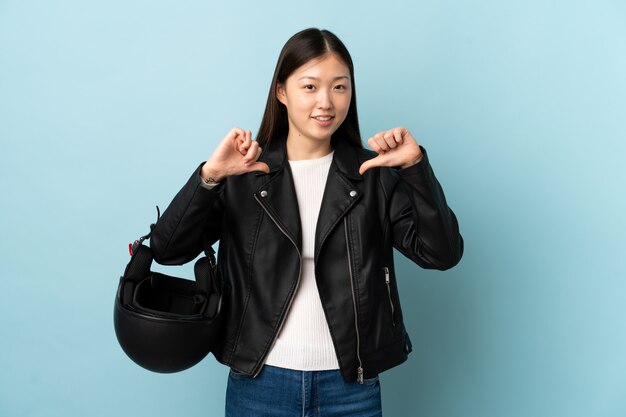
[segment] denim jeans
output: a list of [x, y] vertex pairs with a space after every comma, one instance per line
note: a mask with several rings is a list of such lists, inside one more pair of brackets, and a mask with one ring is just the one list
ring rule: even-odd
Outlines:
[[255, 378], [237, 373], [231, 370], [229, 374], [226, 397], [226, 417], [352, 417], [382, 417], [381, 405], [380, 384], [378, 378], [366, 379], [363, 384], [344, 382], [339, 370], [321, 371], [300, 371], [265, 365], [259, 375]]

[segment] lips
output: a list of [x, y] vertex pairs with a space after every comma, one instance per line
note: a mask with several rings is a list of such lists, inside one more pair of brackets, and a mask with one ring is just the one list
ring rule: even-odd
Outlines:
[[335, 116], [325, 115], [320, 115], [316, 116], [312, 116], [312, 118], [313, 118], [320, 121], [329, 121], [335, 118], [333, 117]]
[[328, 128], [332, 126], [333, 124], [334, 116], [324, 115], [319, 115], [317, 116], [311, 116], [314, 121], [314, 123], [318, 126], [322, 128]]

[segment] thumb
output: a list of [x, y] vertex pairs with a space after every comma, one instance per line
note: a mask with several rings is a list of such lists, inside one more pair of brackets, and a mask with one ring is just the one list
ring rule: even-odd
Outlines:
[[267, 173], [270, 171], [269, 167], [266, 163], [262, 162], [257, 162], [247, 165], [248, 170], [251, 171], [261, 171]]
[[359, 174], [363, 175], [362, 174], [369, 169], [377, 166], [381, 166], [383, 165], [383, 161], [381, 159], [381, 155], [379, 155], [374, 158], [366, 161], [362, 164], [361, 165], [359, 169]]

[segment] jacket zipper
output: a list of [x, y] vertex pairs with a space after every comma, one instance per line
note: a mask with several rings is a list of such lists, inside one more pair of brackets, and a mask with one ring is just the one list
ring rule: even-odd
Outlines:
[[[274, 344], [276, 338], [281, 331], [298, 289], [300, 283], [302, 267], [302, 256], [300, 251], [297, 245], [289, 235], [266, 208], [264, 205], [255, 193], [254, 197], [259, 203], [263, 208], [266, 213], [283, 234], [290, 240], [296, 249], [298, 253], [299, 261], [299, 270], [297, 279], [296, 286], [289, 301], [287, 309], [281, 320], [279, 328], [274, 337], [270, 346]], [[262, 366], [260, 366], [258, 370], [253, 374], [253, 378], [256, 378], [261, 373]], [[260, 362], [261, 364], [264, 362], [266, 354], [270, 351], [268, 350], [263, 356]]]
[[389, 268], [386, 266], [384, 268], [386, 287], [387, 285], [388, 296], [391, 309], [391, 313], [392, 323], [393, 327], [395, 327], [394, 310], [395, 312], [394, 305], [392, 299], [391, 293]]
[[354, 287], [354, 280], [352, 270], [349, 240], [347, 222], [347, 215], [344, 219], [344, 226], [346, 242], [348, 260], [349, 272], [351, 287], [353, 302], [354, 312], [355, 328], [357, 340], [357, 352], [356, 352], [359, 365], [357, 369], [357, 383], [364, 384], [362, 361], [360, 355], [360, 337], [359, 332], [357, 311], [355, 290]]

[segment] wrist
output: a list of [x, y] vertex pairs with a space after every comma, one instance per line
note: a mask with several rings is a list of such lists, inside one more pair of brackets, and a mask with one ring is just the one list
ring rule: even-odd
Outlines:
[[217, 171], [212, 169], [205, 164], [202, 169], [200, 175], [202, 180], [207, 184], [214, 184], [219, 182], [223, 180], [225, 176], [220, 173]]

